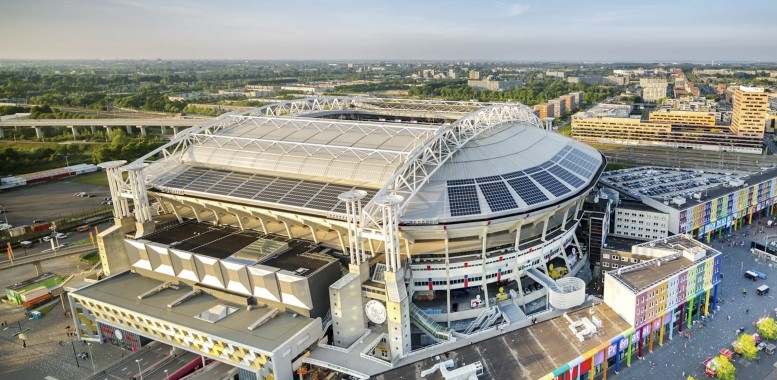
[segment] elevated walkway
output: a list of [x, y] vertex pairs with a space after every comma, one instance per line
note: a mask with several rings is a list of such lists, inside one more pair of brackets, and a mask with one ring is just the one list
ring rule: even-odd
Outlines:
[[535, 267], [527, 269], [526, 273], [536, 281], [542, 284], [551, 291], [558, 292], [560, 291], [556, 283], [556, 281], [540, 270]]
[[436, 322], [413, 303], [410, 303], [410, 316], [413, 322], [420, 328], [426, 332], [438, 342], [449, 341], [453, 339], [452, 334], [450, 329]]

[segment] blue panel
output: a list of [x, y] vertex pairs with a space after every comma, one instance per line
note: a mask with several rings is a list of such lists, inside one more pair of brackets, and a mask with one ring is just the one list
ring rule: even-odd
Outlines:
[[540, 167], [536, 166], [524, 170], [525, 173], [529, 174], [541, 171], [543, 170]]
[[558, 177], [565, 182], [577, 188], [581, 187], [585, 182], [568, 171], [561, 167], [556, 165], [548, 169], [548, 171]]
[[555, 196], [559, 197], [571, 192], [569, 188], [550, 175], [548, 172], [542, 171], [543, 172], [538, 172], [531, 175], [537, 182], [551, 192]]
[[527, 205], [533, 205], [548, 200], [544, 193], [527, 177], [517, 177], [507, 181], [516, 192]]
[[465, 185], [463, 186], [448, 186], [448, 198], [451, 216], [475, 215], [480, 213], [480, 206], [476, 188], [476, 185]]
[[466, 185], [469, 184], [475, 184], [475, 183], [474, 179], [461, 179], [459, 180], [448, 180], [447, 183], [448, 186]]
[[486, 176], [488, 177], [483, 177], [477, 178], [474, 180], [478, 183], [482, 183], [491, 182], [501, 181], [502, 180], [501, 176]]
[[479, 185], [480, 189], [484, 196], [491, 210], [495, 212], [513, 209], [518, 207], [512, 195], [509, 191], [505, 183], [500, 181], [501, 182], [494, 182], [482, 184]]
[[506, 173], [508, 174], [504, 174], [501, 176], [505, 179], [509, 179], [523, 176], [526, 174], [522, 171], [515, 171], [517, 172]]

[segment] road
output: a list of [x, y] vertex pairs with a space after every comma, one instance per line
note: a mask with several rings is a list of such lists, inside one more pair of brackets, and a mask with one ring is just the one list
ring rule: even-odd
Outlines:
[[[735, 330], [741, 327], [746, 327], [749, 333], [756, 332], [753, 322], [765, 315], [775, 316], [774, 309], [777, 305], [774, 291], [766, 296], [757, 296], [755, 289], [759, 286], [765, 284], [777, 290], [777, 263], [757, 259], [749, 250], [749, 242], [753, 240], [763, 243], [763, 238], [768, 235], [777, 235], [777, 227], [767, 228], [757, 223], [744, 230], [748, 236], [737, 233], [733, 239], [740, 242], [745, 241], [744, 248], [738, 245], [734, 247], [718, 239], [712, 242], [713, 247], [723, 252], [722, 270], [723, 278], [719, 289], [720, 309], [711, 318], [704, 322], [704, 328], [700, 329], [697, 325], [693, 327], [691, 341], [680, 337], [675, 330], [674, 339], [664, 342], [664, 346], [644, 355], [644, 360], [632, 360], [632, 367], [623, 368], [617, 379], [643, 379], [648, 378], [681, 379], [683, 374], [693, 376], [697, 379], [705, 378], [703, 362], [706, 358], [717, 355], [721, 348], [731, 348], [731, 344], [736, 338]], [[777, 364], [777, 357], [760, 353], [761, 363], [735, 359], [734, 364], [737, 378], [753, 380], [764, 379], [776, 368], [772, 365]], [[743, 277], [742, 270], [754, 269], [768, 274], [768, 279], [754, 282]], [[748, 289], [748, 293], [743, 295], [741, 289]], [[758, 228], [766, 230], [762, 233], [757, 233]]]

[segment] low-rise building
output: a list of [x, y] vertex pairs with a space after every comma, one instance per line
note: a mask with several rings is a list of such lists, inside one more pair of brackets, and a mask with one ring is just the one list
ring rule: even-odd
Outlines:
[[667, 213], [660, 211], [641, 202], [623, 200], [615, 208], [615, 214], [613, 220], [614, 230], [612, 235], [641, 240], [653, 240], [663, 238], [668, 236], [668, 231], [669, 217]]
[[523, 82], [514, 80], [509, 81], [501, 80], [491, 80], [488, 79], [484, 80], [468, 80], [468, 86], [470, 87], [488, 90], [493, 91], [503, 91], [510, 90], [521, 87]]
[[700, 125], [712, 127], [716, 125], [716, 114], [709, 112], [700, 112], [678, 111], [661, 111], [659, 112], [651, 112], [649, 115], [649, 121], [654, 122], [661, 122], [674, 124], [695, 125]]

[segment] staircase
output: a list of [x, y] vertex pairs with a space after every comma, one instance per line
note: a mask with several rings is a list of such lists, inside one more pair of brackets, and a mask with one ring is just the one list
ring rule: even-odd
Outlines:
[[436, 322], [413, 303], [410, 303], [410, 316], [417, 326], [428, 333], [432, 338], [439, 342], [454, 340], [450, 329]]

